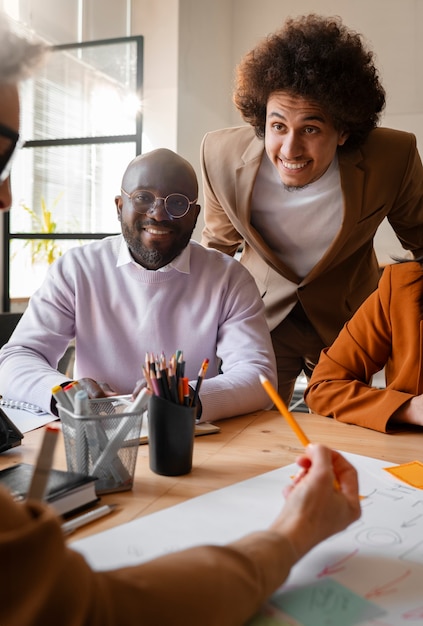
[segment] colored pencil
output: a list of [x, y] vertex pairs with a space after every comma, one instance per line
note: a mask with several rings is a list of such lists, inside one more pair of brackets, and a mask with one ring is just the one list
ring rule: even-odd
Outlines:
[[209, 361], [208, 357], [207, 359], [204, 359], [202, 364], [198, 373], [197, 381], [191, 406], [195, 407], [198, 403], [200, 389], [204, 378], [208, 368]]
[[272, 400], [279, 411], [286, 420], [294, 432], [297, 436], [304, 447], [306, 447], [310, 442], [309, 440], [293, 416], [287, 408], [285, 404], [282, 399], [272, 385], [264, 376], [260, 375], [260, 380], [264, 388]]

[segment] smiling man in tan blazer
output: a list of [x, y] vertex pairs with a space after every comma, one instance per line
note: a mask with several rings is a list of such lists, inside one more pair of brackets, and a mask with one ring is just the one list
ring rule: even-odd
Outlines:
[[385, 92], [380, 83], [371, 52], [364, 47], [360, 35], [347, 29], [339, 19], [310, 15], [287, 20], [283, 28], [259, 43], [239, 64], [233, 100], [248, 125], [208, 133], [203, 140], [201, 151], [205, 206], [205, 224], [202, 243], [233, 255], [242, 246], [241, 261], [254, 276], [262, 295], [278, 364], [279, 391], [286, 403], [290, 401], [297, 376], [303, 371], [310, 377], [322, 348], [331, 344], [344, 324], [377, 285], [380, 273], [373, 245], [374, 234], [386, 216], [403, 246], [415, 255], [423, 254], [423, 170], [413, 134], [376, 127], [385, 104]]

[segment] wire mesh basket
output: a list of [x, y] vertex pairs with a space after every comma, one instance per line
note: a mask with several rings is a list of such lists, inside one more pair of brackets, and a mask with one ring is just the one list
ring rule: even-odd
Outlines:
[[143, 411], [135, 412], [128, 412], [129, 401], [121, 398], [103, 398], [89, 400], [89, 414], [83, 415], [77, 415], [58, 404], [59, 416], [61, 420], [65, 446], [67, 465], [69, 471], [78, 472], [96, 477], [96, 493], [101, 494], [132, 489], [141, 431], [143, 415]]

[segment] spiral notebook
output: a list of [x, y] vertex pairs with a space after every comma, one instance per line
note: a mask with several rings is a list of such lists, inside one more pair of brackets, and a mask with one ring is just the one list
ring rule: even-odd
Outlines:
[[22, 401], [15, 400], [4, 398], [0, 398], [0, 407], [4, 409], [12, 409], [23, 410], [27, 411], [36, 415], [44, 415], [45, 411], [40, 407], [34, 404]]
[[21, 434], [25, 433], [43, 426], [48, 423], [58, 418], [46, 412], [38, 406], [30, 403], [3, 398], [0, 398], [0, 408], [7, 417]]

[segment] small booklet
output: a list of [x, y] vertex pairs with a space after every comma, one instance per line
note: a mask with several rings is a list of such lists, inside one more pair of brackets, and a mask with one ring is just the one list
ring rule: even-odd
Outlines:
[[[94, 504], [99, 500], [95, 488], [96, 478], [82, 474], [52, 469], [48, 480], [45, 499], [55, 510], [58, 515], [65, 517]], [[34, 465], [21, 463], [0, 471], [0, 484], [4, 485], [12, 494], [16, 500], [23, 500], [26, 496], [31, 481]]]

